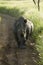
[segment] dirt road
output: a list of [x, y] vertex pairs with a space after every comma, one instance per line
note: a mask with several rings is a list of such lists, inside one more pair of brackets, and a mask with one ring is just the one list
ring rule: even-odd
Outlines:
[[30, 44], [32, 43], [33, 44], [31, 40], [29, 42], [29, 39], [26, 43], [27, 45], [25, 49], [21, 49], [17, 48], [17, 42], [15, 40], [13, 32], [13, 25], [15, 21], [15, 18], [8, 15], [2, 14], [0, 14], [0, 65], [39, 65], [37, 63], [39, 60], [39, 54], [35, 47], [33, 45], [33, 48]]

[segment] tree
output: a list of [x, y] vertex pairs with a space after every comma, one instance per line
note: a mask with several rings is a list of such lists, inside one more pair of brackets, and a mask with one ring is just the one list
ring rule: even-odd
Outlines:
[[[38, 0], [37, 5], [38, 3], [38, 10], [40, 10], [40, 0]], [[36, 4], [35, 0], [33, 0], [34, 4], [36, 5]]]

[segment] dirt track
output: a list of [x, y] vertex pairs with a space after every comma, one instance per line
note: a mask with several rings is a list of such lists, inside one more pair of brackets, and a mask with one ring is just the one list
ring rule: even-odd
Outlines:
[[25, 49], [19, 49], [15, 46], [17, 46], [17, 44], [15, 40], [13, 32], [13, 23], [15, 22], [15, 18], [8, 15], [2, 14], [0, 14], [0, 65], [37, 65], [37, 63], [39, 60], [39, 55], [38, 57], [39, 54], [35, 47], [34, 46], [32, 47], [29, 45], [33, 42], [30, 40], [29, 42], [29, 40], [25, 43], [27, 43], [27, 45]]

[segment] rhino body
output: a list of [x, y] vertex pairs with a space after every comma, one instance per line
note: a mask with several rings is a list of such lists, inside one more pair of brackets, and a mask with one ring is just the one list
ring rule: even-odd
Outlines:
[[14, 31], [16, 39], [18, 43], [18, 47], [24, 47], [26, 44], [25, 43], [28, 38], [28, 37], [33, 31], [34, 27], [32, 22], [28, 20], [23, 17], [21, 17], [17, 20], [16, 21], [14, 25]]

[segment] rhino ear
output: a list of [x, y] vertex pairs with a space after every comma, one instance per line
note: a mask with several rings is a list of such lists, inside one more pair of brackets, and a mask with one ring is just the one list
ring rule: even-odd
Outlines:
[[27, 23], [27, 19], [24, 19], [24, 22]]

